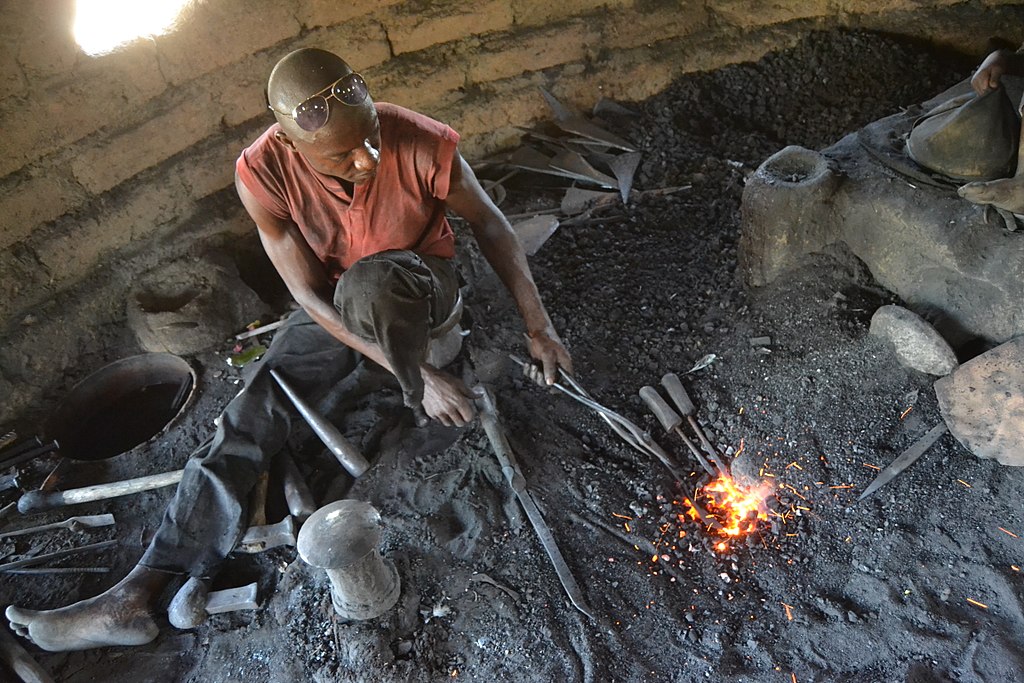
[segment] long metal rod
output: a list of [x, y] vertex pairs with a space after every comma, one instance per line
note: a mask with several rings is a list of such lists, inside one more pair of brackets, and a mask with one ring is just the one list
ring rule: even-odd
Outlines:
[[593, 620], [597, 620], [590, 608], [587, 604], [577, 583], [564, 559], [548, 526], [526, 487], [526, 481], [519, 467], [514, 454], [499, 420], [493, 396], [488, 388], [481, 385], [476, 387], [481, 423], [495, 452], [504, 473], [540, 540], [552, 563], [559, 579], [572, 604], [581, 612]]
[[118, 544], [118, 540], [114, 539], [58, 551], [46, 554], [14, 561], [0, 565], [0, 572], [5, 572], [12, 569], [16, 569], [42, 563], [50, 560], [57, 559], [82, 552], [104, 549], [105, 548]]
[[[550, 386], [559, 390], [575, 400], [597, 412], [622, 439], [628, 444], [646, 455], [654, 456], [678, 480], [682, 480], [684, 476], [668, 455], [653, 439], [650, 434], [620, 414], [604, 406], [592, 399], [588, 393], [565, 371], [559, 368], [559, 372], [564, 380], [573, 387], [570, 389], [557, 382]], [[525, 366], [526, 362], [513, 355], [509, 355], [511, 359], [521, 366]]]

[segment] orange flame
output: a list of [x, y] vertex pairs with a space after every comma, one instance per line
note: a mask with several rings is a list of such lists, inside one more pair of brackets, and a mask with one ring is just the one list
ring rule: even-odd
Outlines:
[[[717, 533], [732, 537], [742, 536], [754, 530], [758, 520], [768, 520], [768, 513], [765, 503], [773, 488], [767, 481], [752, 487], [746, 487], [741, 485], [728, 475], [721, 475], [701, 489], [699, 496], [705, 507], [709, 521], [714, 520]], [[700, 515], [689, 505], [688, 514], [695, 520]]]

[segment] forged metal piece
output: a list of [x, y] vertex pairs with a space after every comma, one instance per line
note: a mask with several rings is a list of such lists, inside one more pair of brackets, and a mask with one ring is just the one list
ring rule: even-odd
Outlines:
[[295, 520], [291, 515], [287, 515], [280, 522], [269, 525], [252, 526], [246, 532], [238, 544], [237, 551], [253, 554], [281, 546], [294, 546], [296, 542], [296, 533]]
[[56, 529], [69, 529], [76, 531], [115, 525], [115, 517], [111, 514], [76, 516], [57, 522], [0, 533], [0, 539]]
[[548, 162], [551, 167], [564, 172], [579, 180], [590, 182], [608, 188], [615, 188], [619, 185], [616, 179], [598, 171], [581, 155], [575, 152], [563, 150]]
[[58, 551], [42, 555], [25, 558], [0, 565], [0, 572], [5, 572], [12, 569], [16, 569], [42, 563], [51, 560], [61, 558], [78, 553], [103, 549], [118, 544], [118, 540], [114, 539]]
[[717, 477], [719, 473], [707, 461], [689, 438], [681, 431], [682, 417], [672, 410], [652, 386], [645, 386], [640, 389], [639, 395], [650, 408], [667, 432], [675, 432], [684, 442], [698, 461], [702, 468], [712, 477]]
[[479, 385], [473, 389], [479, 397], [477, 401], [482, 425], [495, 452], [504, 473], [540, 540], [553, 565], [557, 575], [572, 604], [582, 613], [596, 621], [596, 618], [584, 599], [581, 591], [566, 563], [549, 528], [527, 489], [525, 479], [519, 467], [514, 454], [499, 420], [493, 396], [487, 387]]
[[212, 615], [235, 611], [256, 609], [258, 605], [257, 598], [258, 583], [254, 582], [244, 586], [210, 592], [207, 597], [205, 608], [206, 613]]
[[716, 449], [709, 441], [697, 422], [695, 417], [696, 413], [696, 408], [682, 384], [677, 375], [673, 373], [668, 373], [663, 376], [661, 381], [663, 385], [682, 415], [686, 417], [690, 425], [719, 470], [723, 474], [727, 474], [731, 471], [722, 460]]
[[907, 449], [889, 465], [885, 467], [858, 498], [858, 502], [865, 499], [905, 470], [924, 454], [948, 429], [946, 423], [942, 422], [934, 427]]

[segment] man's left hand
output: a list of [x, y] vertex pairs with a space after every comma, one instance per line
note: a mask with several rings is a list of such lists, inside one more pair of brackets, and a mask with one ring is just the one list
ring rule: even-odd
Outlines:
[[557, 382], [559, 366], [569, 375], [573, 373], [571, 357], [554, 330], [527, 334], [530, 354], [540, 365], [528, 364], [524, 367], [524, 374], [541, 386], [549, 386]]

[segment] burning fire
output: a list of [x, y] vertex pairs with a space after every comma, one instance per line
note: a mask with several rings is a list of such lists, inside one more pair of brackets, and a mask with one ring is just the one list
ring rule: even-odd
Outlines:
[[[755, 486], [749, 487], [744, 486], [728, 475], [723, 474], [698, 490], [695, 502], [685, 499], [686, 513], [692, 519], [704, 524], [717, 534], [733, 538], [743, 536], [755, 530], [759, 520], [767, 521], [769, 514], [765, 501], [772, 492], [772, 486], [767, 482], [762, 482]], [[724, 549], [724, 543], [720, 543], [719, 551]]]

